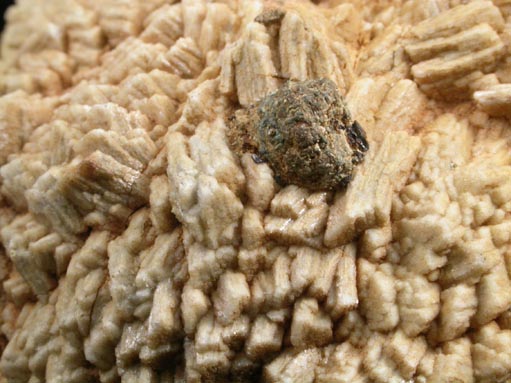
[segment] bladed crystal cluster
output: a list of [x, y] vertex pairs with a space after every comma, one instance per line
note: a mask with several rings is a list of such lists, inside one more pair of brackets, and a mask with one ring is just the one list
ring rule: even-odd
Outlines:
[[511, 6], [508, 0], [380, 0], [278, 0], [19, 0], [8, 12], [1, 42], [0, 79], [0, 383], [102, 383], [169, 382], [368, 383], [410, 382], [509, 383], [511, 375]]

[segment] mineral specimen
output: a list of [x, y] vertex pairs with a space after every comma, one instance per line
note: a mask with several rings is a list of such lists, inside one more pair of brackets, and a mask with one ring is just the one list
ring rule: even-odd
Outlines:
[[[0, 80], [0, 383], [253, 383], [435, 383], [510, 383], [511, 376], [511, 4], [509, 0], [321, 0], [19, 0], [7, 13], [1, 41]], [[369, 151], [359, 125], [366, 132]]]

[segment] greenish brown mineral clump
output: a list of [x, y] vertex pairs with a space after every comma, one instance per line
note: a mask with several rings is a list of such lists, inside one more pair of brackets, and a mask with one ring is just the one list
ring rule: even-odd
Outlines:
[[256, 105], [238, 111], [231, 117], [228, 135], [232, 149], [240, 155], [244, 152], [252, 152], [262, 160], [267, 161], [274, 172], [278, 182], [282, 184], [295, 184], [313, 190], [325, 190], [346, 186], [351, 179], [355, 166], [362, 161], [368, 146], [363, 129], [351, 116], [343, 97], [339, 93], [337, 87], [331, 80], [321, 79], [298, 82], [289, 81], [280, 89], [264, 98]]

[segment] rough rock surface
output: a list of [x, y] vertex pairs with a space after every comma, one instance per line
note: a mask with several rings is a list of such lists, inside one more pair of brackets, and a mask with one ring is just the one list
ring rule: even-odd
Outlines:
[[245, 152], [253, 152], [255, 161], [262, 162], [267, 161], [277, 181], [282, 185], [294, 184], [312, 190], [331, 190], [346, 186], [352, 179], [355, 167], [363, 160], [365, 153], [369, 148], [364, 130], [357, 121], [353, 121], [344, 98], [339, 94], [336, 84], [327, 78], [306, 81], [289, 81], [276, 91], [271, 93], [249, 108], [237, 110], [229, 119], [229, 128], [226, 134], [232, 150], [240, 156]]
[[[511, 382], [511, 6], [508, 0], [313, 1], [211, 0], [21, 0], [8, 11], [1, 44], [0, 93], [0, 383], [265, 382], [339, 383], [438, 382]], [[227, 140], [228, 118], [241, 108], [247, 108], [291, 82], [330, 78], [345, 98], [352, 116], [366, 131], [370, 149], [345, 189], [312, 190], [293, 184], [279, 185], [269, 164], [255, 161], [250, 153], [234, 154]]]

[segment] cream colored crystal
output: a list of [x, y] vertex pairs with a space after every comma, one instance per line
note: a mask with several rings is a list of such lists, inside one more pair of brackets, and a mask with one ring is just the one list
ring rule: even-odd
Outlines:
[[498, 84], [486, 89], [474, 92], [473, 96], [478, 105], [486, 112], [491, 115], [502, 116], [507, 116], [510, 114], [511, 94], [511, 85], [507, 84]]
[[414, 64], [411, 68], [412, 75], [423, 91], [434, 98], [453, 99], [467, 99], [473, 90], [472, 86], [478, 86], [473, 82], [481, 78], [484, 73], [492, 72], [501, 56], [505, 53], [504, 45], [498, 34], [502, 29], [504, 25], [503, 19], [497, 7], [493, 6], [491, 2], [481, 1], [455, 7], [432, 18], [426, 20], [413, 27], [410, 31], [412, 42], [404, 47]]
[[[8, 10], [1, 45], [0, 76], [0, 383], [236, 382], [343, 383], [430, 382], [507, 383], [511, 377], [511, 172], [510, 81], [511, 3], [507, 0], [316, 1], [210, 0], [22, 0]], [[331, 191], [309, 190], [293, 185], [282, 185], [260, 152], [234, 153], [226, 138], [233, 112], [250, 107], [286, 83], [321, 78], [334, 80], [355, 119], [367, 134], [369, 150], [346, 187]]]
[[419, 148], [420, 142], [416, 137], [412, 137], [403, 132], [387, 134], [379, 148], [373, 151], [362, 165], [347, 189], [346, 193], [339, 193], [330, 211], [324, 238], [325, 245], [331, 247], [348, 243], [361, 232], [369, 228], [381, 226], [390, 220], [390, 214], [392, 193], [399, 189], [405, 181], [414, 162]]

